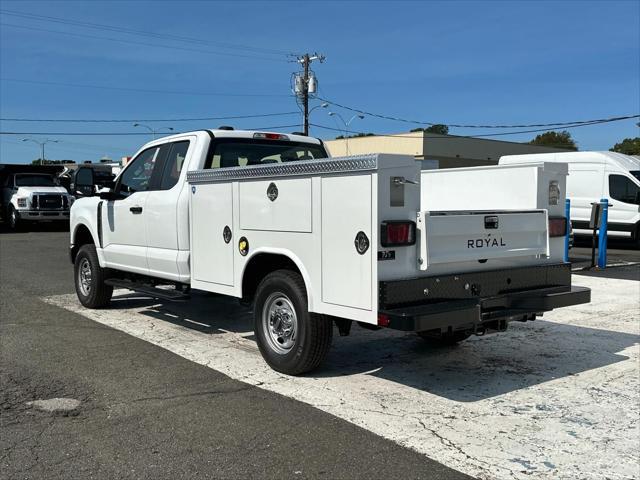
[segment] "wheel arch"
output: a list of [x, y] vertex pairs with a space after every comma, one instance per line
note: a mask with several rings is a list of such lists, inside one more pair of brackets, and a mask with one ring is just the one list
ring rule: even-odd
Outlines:
[[263, 249], [254, 252], [244, 265], [241, 278], [241, 296], [244, 301], [252, 301], [259, 284], [265, 276], [274, 271], [281, 269], [286, 269], [291, 270], [301, 275], [304, 281], [309, 309], [313, 312], [313, 292], [311, 286], [311, 281], [308, 273], [302, 262], [296, 255], [289, 251], [278, 249]]
[[74, 263], [78, 252], [80, 248], [84, 245], [88, 244], [92, 244], [97, 245], [95, 238], [91, 230], [87, 224], [83, 223], [80, 223], [75, 226], [71, 236], [71, 247], [70, 254], [71, 262]]

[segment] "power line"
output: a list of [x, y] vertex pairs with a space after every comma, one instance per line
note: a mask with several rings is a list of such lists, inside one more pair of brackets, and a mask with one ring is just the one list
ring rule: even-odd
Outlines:
[[[375, 134], [372, 136], [390, 137], [402, 139], [421, 139], [425, 138], [444, 139], [469, 138], [479, 138], [503, 136], [550, 131], [554, 129], [542, 128], [540, 129], [523, 130], [519, 131], [495, 133], [491, 134], [465, 135], [430, 135], [426, 132], [422, 135], [410, 136], [412, 135]], [[633, 115], [635, 116], [616, 117], [583, 123], [565, 124], [564, 128], [568, 129], [614, 122], [640, 117], [640, 115]], [[316, 124], [311, 124], [312, 126], [323, 129], [328, 130], [359, 135], [367, 135], [366, 132], [353, 131], [345, 129], [334, 128]]]
[[[121, 132], [117, 133], [111, 132], [26, 132], [4, 131], [0, 131], [0, 135], [40, 135], [44, 136], [48, 135], [55, 136], [149, 136], [149, 132]], [[268, 126], [248, 128], [246, 130], [271, 130], [289, 128], [300, 127], [300, 124], [289, 124], [291, 125]], [[170, 135], [176, 135], [190, 132], [174, 132]]]
[[118, 87], [99, 85], [71, 83], [60, 82], [42, 81], [8, 78], [0, 78], [0, 81], [5, 82], [27, 83], [45, 85], [59, 86], [79, 88], [90, 88], [148, 93], [169, 94], [196, 96], [217, 96], [240, 97], [291, 97], [291, 94], [270, 94], [248, 93], [230, 93], [200, 92], [177, 91], [169, 90], [147, 89], [129, 87]]
[[[495, 128], [497, 129], [545, 127], [558, 127], [594, 124], [607, 122], [612, 120], [611, 118], [605, 119], [580, 120], [576, 121], [532, 124], [508, 125], [482, 125], [460, 124], [421, 121], [386, 115], [370, 112], [335, 102], [322, 97], [316, 96], [318, 100], [325, 102], [340, 108], [373, 117], [407, 123], [421, 125], [429, 125], [431, 126], [439, 124], [455, 128], [477, 128], [488, 129]], [[640, 115], [629, 115], [627, 116], [611, 117], [615, 120], [622, 120], [626, 119], [639, 118]]]
[[45, 122], [68, 123], [121, 123], [144, 122], [194, 122], [198, 121], [227, 120], [259, 118], [294, 115], [298, 115], [298, 112], [286, 112], [246, 115], [226, 116], [212, 117], [161, 119], [143, 119], [139, 118], [129, 119], [45, 119], [23, 118], [0, 118], [0, 121], [25, 122]]
[[215, 46], [222, 48], [236, 50], [241, 50], [258, 53], [276, 55], [292, 55], [289, 51], [259, 47], [237, 44], [207, 40], [177, 35], [164, 32], [161, 34], [154, 32], [128, 28], [120, 26], [101, 24], [80, 20], [76, 20], [16, 11], [12, 10], [0, 9], [0, 13], [7, 15], [26, 19], [70, 25], [93, 29], [115, 32], [147, 37], [163, 39], [170, 39], [186, 43]]
[[147, 46], [155, 48], [165, 48], [183, 51], [187, 51], [215, 55], [249, 58], [256, 60], [272, 61], [279, 62], [285, 62], [288, 60], [281, 59], [262, 57], [255, 55], [249, 55], [198, 49], [186, 47], [155, 44], [129, 40], [98, 36], [80, 33], [66, 32], [22, 25], [11, 24], [2, 22], [0, 26], [10, 27], [14, 28], [45, 32], [71, 36], [104, 40], [128, 44]]

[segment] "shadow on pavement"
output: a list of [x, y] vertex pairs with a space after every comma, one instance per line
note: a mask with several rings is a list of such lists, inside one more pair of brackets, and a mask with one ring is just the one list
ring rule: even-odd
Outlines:
[[69, 221], [34, 222], [29, 223], [25, 222], [19, 225], [19, 229], [17, 231], [11, 230], [8, 224], [4, 221], [0, 221], [0, 234], [16, 234], [34, 232], [69, 232]]
[[[349, 337], [339, 337], [335, 329], [333, 345], [325, 365], [308, 376], [319, 378], [366, 374], [456, 401], [471, 402], [490, 398], [626, 360], [628, 356], [618, 353], [640, 341], [639, 335], [583, 327], [541, 320], [524, 324], [514, 322], [506, 333], [472, 338], [456, 347], [440, 348], [427, 346], [417, 335], [388, 330], [371, 331], [363, 329], [354, 324]], [[222, 296], [196, 293], [190, 303], [161, 303], [128, 295], [114, 298], [112, 309], [147, 308], [139, 313], [157, 320], [161, 320], [205, 334], [233, 332], [252, 340], [252, 314], [247, 308], [239, 305], [237, 300]]]

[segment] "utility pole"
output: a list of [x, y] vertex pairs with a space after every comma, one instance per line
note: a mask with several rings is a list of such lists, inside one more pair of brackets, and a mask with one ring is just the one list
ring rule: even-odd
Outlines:
[[297, 58], [297, 62], [301, 64], [304, 72], [295, 74], [295, 94], [301, 98], [303, 106], [303, 118], [304, 128], [303, 126], [304, 135], [308, 135], [309, 131], [309, 94], [317, 92], [317, 79], [310, 70], [310, 66], [313, 61], [317, 60], [322, 63], [325, 59], [325, 56], [320, 54], [315, 53], [313, 54], [306, 53]]
[[56, 140], [47, 139], [43, 141], [39, 141], [35, 139], [31, 138], [26, 138], [22, 139], [23, 142], [28, 141], [30, 141], [37, 144], [41, 146], [41, 152], [40, 165], [43, 165], [45, 162], [45, 144], [48, 143], [60, 143], [58, 142], [60, 141]]

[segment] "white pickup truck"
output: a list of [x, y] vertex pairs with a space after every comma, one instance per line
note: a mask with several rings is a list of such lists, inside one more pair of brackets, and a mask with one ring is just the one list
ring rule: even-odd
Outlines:
[[0, 164], [0, 206], [4, 218], [10, 229], [17, 230], [24, 224], [28, 222], [49, 222], [54, 221], [65, 222], [69, 221], [70, 207], [74, 200], [74, 196], [70, 195], [64, 187], [60, 185], [57, 175], [64, 167], [46, 165], [42, 166], [34, 165]]
[[390, 328], [415, 332], [430, 342], [456, 343], [474, 334], [506, 330], [509, 321], [526, 321], [554, 308], [590, 302], [590, 289], [572, 286], [570, 264], [563, 262], [566, 221], [563, 215], [566, 170], [545, 170], [545, 165], [528, 168], [531, 174], [513, 178], [511, 189], [535, 189], [526, 209], [506, 202], [499, 208], [485, 209], [480, 198], [476, 208], [431, 208], [438, 203], [426, 190], [430, 182], [412, 157], [386, 154], [329, 158], [321, 140], [304, 136], [224, 129], [186, 133], [159, 139], [145, 145], [118, 176], [113, 187], [94, 197], [78, 199], [71, 210], [71, 260], [74, 264], [76, 292], [82, 305], [93, 309], [107, 306], [115, 287], [132, 289], [160, 299], [187, 300], [191, 288], [233, 296], [253, 306], [255, 336], [263, 357], [271, 367], [286, 374], [300, 374], [318, 367], [330, 348], [335, 323], [340, 335], [348, 335], [353, 321], [366, 328]]

